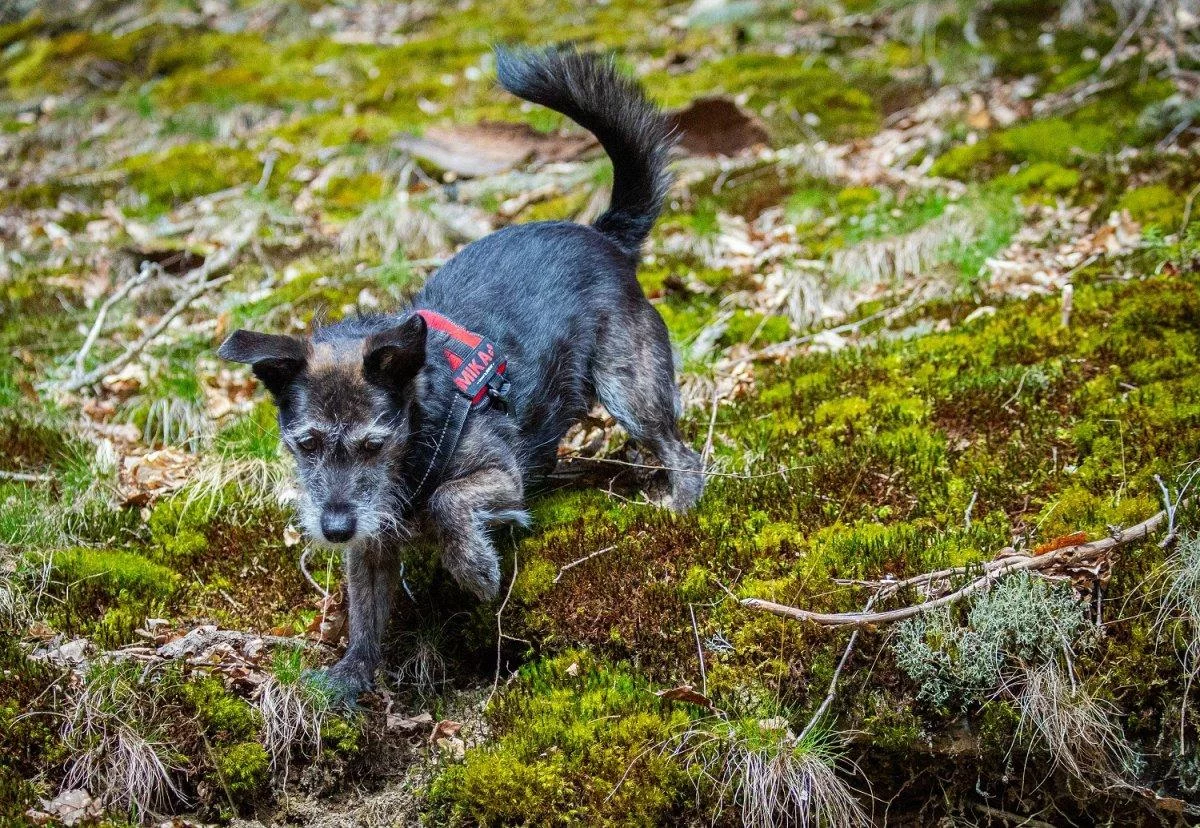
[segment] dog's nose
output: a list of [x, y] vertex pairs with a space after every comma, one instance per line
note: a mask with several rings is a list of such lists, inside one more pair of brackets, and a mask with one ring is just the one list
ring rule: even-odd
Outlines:
[[328, 542], [339, 543], [347, 542], [353, 538], [355, 531], [355, 518], [347, 508], [327, 508], [321, 515], [321, 530]]

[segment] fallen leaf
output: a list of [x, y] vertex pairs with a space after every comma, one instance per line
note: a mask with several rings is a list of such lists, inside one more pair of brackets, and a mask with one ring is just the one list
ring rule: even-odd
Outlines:
[[591, 136], [581, 133], [563, 134], [538, 132], [528, 125], [483, 120], [480, 124], [448, 127], [431, 127], [421, 136], [403, 136], [398, 140], [401, 148], [459, 177], [477, 177], [494, 175], [508, 171], [528, 162], [547, 163], [574, 160], [596, 143]]
[[461, 723], [450, 720], [440, 720], [433, 730], [430, 737], [430, 743], [435, 744], [442, 739], [449, 739], [456, 736], [462, 727]]
[[692, 155], [723, 156], [732, 157], [769, 144], [769, 135], [763, 122], [754, 114], [741, 107], [731, 98], [724, 96], [706, 96], [695, 99], [687, 106], [668, 115], [669, 122], [676, 129], [679, 136], [678, 145]]
[[405, 717], [395, 714], [388, 714], [386, 721], [386, 726], [388, 730], [398, 730], [407, 733], [411, 733], [423, 729], [427, 726], [433, 724], [433, 720], [430, 712], [423, 712], [412, 716]]
[[[72, 789], [61, 792], [51, 800], [40, 800], [41, 812], [31, 809], [30, 817], [38, 824], [45, 824], [51, 820], [56, 820], [67, 827], [97, 821], [103, 813], [103, 807], [84, 789]], [[42, 819], [43, 815], [49, 819]]]
[[714, 709], [713, 703], [703, 694], [694, 690], [692, 686], [686, 684], [667, 690], [657, 691], [656, 695], [666, 700], [683, 702], [699, 706], [709, 710]]

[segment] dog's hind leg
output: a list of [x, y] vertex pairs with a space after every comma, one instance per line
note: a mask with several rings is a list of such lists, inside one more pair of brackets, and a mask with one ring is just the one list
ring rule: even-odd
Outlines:
[[502, 468], [488, 467], [447, 482], [438, 487], [430, 498], [429, 510], [438, 529], [442, 547], [441, 562], [460, 585], [484, 601], [497, 597], [500, 583], [500, 565], [499, 556], [489, 535], [489, 526], [498, 523], [516, 523], [527, 525], [530, 519], [523, 506], [523, 491], [519, 472]]
[[593, 382], [598, 399], [631, 437], [654, 452], [666, 469], [671, 491], [664, 504], [678, 512], [691, 509], [701, 495], [706, 481], [700, 455], [683, 441], [677, 423], [680, 407], [671, 348], [665, 324], [651, 305], [643, 299], [634, 306], [629, 323], [620, 326], [610, 325], [599, 336], [593, 373]]

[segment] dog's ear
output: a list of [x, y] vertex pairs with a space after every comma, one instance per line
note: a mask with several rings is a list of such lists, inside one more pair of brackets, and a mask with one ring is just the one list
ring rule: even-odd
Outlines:
[[269, 391], [277, 398], [283, 395], [296, 377], [305, 368], [309, 348], [304, 340], [293, 336], [266, 334], [239, 329], [229, 336], [218, 350], [218, 355], [227, 360], [251, 365], [254, 373]]
[[368, 337], [364, 343], [363, 352], [363, 376], [370, 382], [395, 393], [402, 391], [415, 377], [425, 363], [427, 327], [425, 320], [418, 314], [414, 314], [399, 325]]

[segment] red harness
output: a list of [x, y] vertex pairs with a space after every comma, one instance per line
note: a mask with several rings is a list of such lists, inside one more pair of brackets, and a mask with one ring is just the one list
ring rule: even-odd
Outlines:
[[494, 343], [458, 325], [435, 311], [422, 309], [416, 311], [425, 321], [429, 328], [443, 335], [442, 351], [457, 391], [449, 407], [428, 466], [413, 495], [412, 502], [414, 506], [422, 503], [443, 480], [444, 474], [464, 431], [469, 413], [493, 407], [507, 413], [506, 397], [510, 386], [506, 377], [507, 361]]
[[460, 326], [437, 312], [427, 309], [421, 309], [416, 312], [426, 321], [428, 327], [444, 334], [448, 337], [443, 353], [453, 375], [453, 381], [458, 390], [469, 398], [473, 407], [481, 405], [486, 398], [492, 401], [502, 400], [507, 391], [508, 382], [504, 377], [508, 364], [500, 354], [494, 343]]

